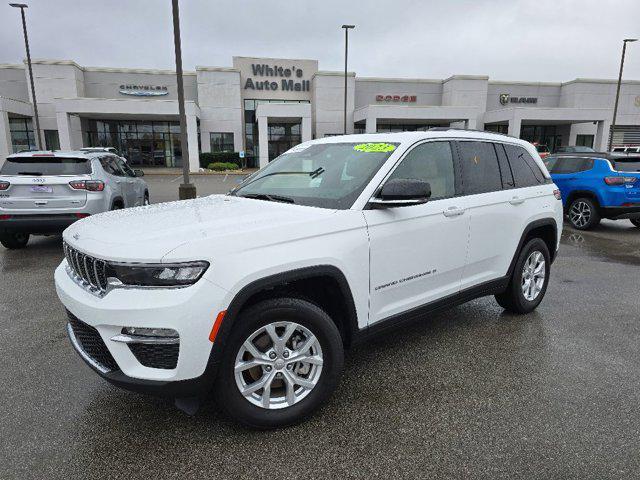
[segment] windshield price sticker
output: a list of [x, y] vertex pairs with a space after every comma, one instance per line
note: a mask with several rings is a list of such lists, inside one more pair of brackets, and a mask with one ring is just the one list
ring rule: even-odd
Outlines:
[[365, 143], [363, 144], [359, 144], [354, 146], [354, 150], [359, 152], [370, 153], [391, 152], [395, 150], [396, 146], [391, 144], [385, 143]]

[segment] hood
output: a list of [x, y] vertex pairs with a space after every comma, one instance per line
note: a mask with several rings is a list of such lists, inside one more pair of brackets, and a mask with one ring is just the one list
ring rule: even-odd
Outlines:
[[[63, 238], [72, 246], [89, 254], [115, 261], [142, 261], [147, 262], [160, 261], [168, 252], [191, 242], [212, 241], [212, 250], [219, 252], [221, 246], [231, 247], [239, 245], [228, 237], [250, 239], [253, 246], [261, 237], [263, 231], [279, 231], [284, 236], [291, 233], [291, 226], [302, 223], [313, 222], [333, 214], [331, 210], [223, 195], [214, 195], [201, 198], [112, 211], [88, 217], [73, 224], [64, 231]], [[272, 233], [269, 238], [273, 240]]]

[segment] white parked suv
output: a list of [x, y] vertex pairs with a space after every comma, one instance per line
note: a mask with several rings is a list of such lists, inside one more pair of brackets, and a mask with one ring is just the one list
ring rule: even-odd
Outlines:
[[240, 422], [256, 428], [277, 427], [297, 422], [323, 403], [337, 386], [343, 364], [343, 349], [390, 327], [418, 319], [428, 322], [431, 311], [492, 294], [503, 308], [515, 313], [530, 313], [543, 300], [560, 237], [563, 211], [559, 193], [532, 144], [503, 135], [452, 129], [438, 129], [425, 132], [330, 137], [300, 144], [242, 182], [231, 193], [92, 216], [75, 223], [64, 232], [65, 258], [55, 272], [57, 292], [69, 315], [68, 334], [77, 352], [101, 376], [120, 387], [173, 397], [181, 408], [191, 411], [202, 397], [212, 391], [225, 411]]
[[149, 190], [140, 170], [132, 170], [121, 157], [104, 151], [77, 151], [67, 152], [36, 151], [10, 155], [0, 169], [0, 242], [5, 248], [14, 249], [26, 247], [31, 234], [53, 234], [62, 232], [66, 227], [81, 218], [110, 210], [149, 204]]

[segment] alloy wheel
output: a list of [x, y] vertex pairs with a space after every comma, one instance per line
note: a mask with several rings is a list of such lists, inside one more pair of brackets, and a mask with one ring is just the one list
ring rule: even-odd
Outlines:
[[592, 213], [590, 205], [583, 201], [578, 201], [573, 203], [570, 209], [569, 214], [569, 218], [572, 224], [577, 227], [581, 228], [587, 225], [591, 219]]
[[292, 322], [283, 321], [271, 323], [260, 328], [250, 335], [242, 344], [236, 356], [234, 370], [236, 384], [241, 394], [254, 405], [267, 409], [281, 409], [294, 405], [309, 395], [318, 383], [323, 368], [323, 353], [319, 342], [313, 333], [302, 325]]
[[524, 264], [522, 274], [522, 291], [526, 300], [533, 301], [538, 297], [544, 286], [546, 275], [546, 265], [544, 256], [541, 252], [536, 250], [530, 254]]

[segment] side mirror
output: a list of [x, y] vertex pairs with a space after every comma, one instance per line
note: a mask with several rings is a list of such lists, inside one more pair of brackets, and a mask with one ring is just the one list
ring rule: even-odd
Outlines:
[[138, 177], [143, 177], [144, 175], [144, 171], [140, 169], [134, 169], [135, 176]]
[[431, 195], [431, 191], [430, 184], [425, 181], [414, 179], [398, 179], [389, 180], [382, 188], [379, 194], [376, 198], [371, 199], [369, 203], [376, 208], [383, 208], [419, 205], [427, 202]]

